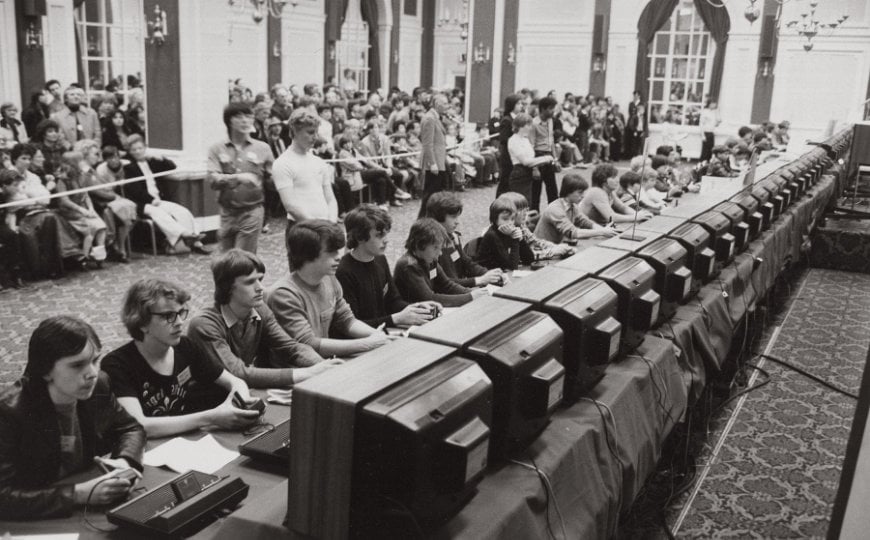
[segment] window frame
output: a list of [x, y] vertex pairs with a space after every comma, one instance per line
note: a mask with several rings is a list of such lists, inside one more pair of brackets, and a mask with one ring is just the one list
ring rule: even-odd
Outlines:
[[[648, 83], [649, 87], [648, 105], [649, 125], [659, 125], [668, 123], [684, 126], [695, 126], [699, 124], [700, 113], [704, 106], [704, 96], [709, 93], [716, 44], [703, 21], [692, 0], [680, 0], [664, 27], [655, 33], [647, 58], [649, 65]], [[681, 29], [680, 16], [683, 10], [690, 10], [688, 29]], [[682, 98], [672, 99], [673, 85], [682, 83]], [[675, 122], [666, 115], [675, 110], [680, 111], [680, 122]], [[693, 88], [697, 90], [700, 84], [700, 91], [697, 95], [698, 101], [690, 101], [689, 97]], [[677, 42], [687, 41], [685, 54], [677, 50]], [[667, 51], [658, 52], [661, 39], [667, 40]], [[656, 69], [658, 61], [663, 61], [664, 67], [663, 75]], [[674, 71], [681, 65], [685, 66], [683, 75]], [[653, 112], [657, 107], [661, 120], [656, 119]], [[660, 95], [656, 97], [656, 84], [661, 85]], [[703, 61], [703, 73], [699, 75], [700, 67]], [[702, 52], [705, 45], [707, 52]]]
[[[105, 85], [112, 80], [105, 75], [111, 73], [114, 78], [121, 76], [121, 84], [112, 95], [116, 97], [120, 94], [122, 99], [117, 108], [127, 111], [129, 107], [132, 88], [129, 87], [127, 77], [132, 74], [139, 79], [142, 96], [142, 106], [147, 112], [147, 92], [145, 44], [147, 33], [145, 29], [144, 0], [96, 0], [97, 21], [88, 20], [88, 3], [83, 3], [74, 10], [74, 27], [81, 49], [81, 54], [77, 59], [84, 80], [80, 81], [84, 89], [88, 105], [107, 96], [107, 90], [92, 88], [90, 67], [92, 62], [100, 62], [102, 74], [102, 84]], [[103, 49], [91, 56], [88, 45], [89, 29], [97, 29]], [[107, 4], [111, 4], [113, 13], [112, 18], [114, 22], [107, 22]], [[137, 44], [131, 51], [124, 47], [126, 42], [133, 42]], [[132, 1], [137, 3], [132, 11], [124, 5]], [[117, 43], [120, 47], [120, 52], [108, 51]], [[120, 70], [116, 74], [114, 68], [120, 64]]]

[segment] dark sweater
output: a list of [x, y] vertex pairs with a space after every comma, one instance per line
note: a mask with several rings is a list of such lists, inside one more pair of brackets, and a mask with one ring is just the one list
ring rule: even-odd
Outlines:
[[382, 324], [389, 326], [395, 326], [391, 315], [401, 311], [409, 304], [402, 299], [393, 279], [385, 256], [379, 256], [369, 262], [363, 262], [355, 259], [349, 251], [342, 258], [336, 272], [336, 277], [342, 286], [344, 299], [348, 302], [356, 318], [375, 328]]
[[476, 286], [475, 277], [480, 276], [486, 273], [487, 269], [473, 261], [464, 251], [459, 234], [457, 231], [452, 237], [447, 234], [441, 255], [438, 261], [446, 275], [454, 281], [464, 287], [470, 288]]
[[472, 297], [469, 289], [460, 285], [449, 278], [437, 262], [432, 265], [424, 266], [418, 259], [406, 252], [397, 262], [395, 268], [395, 277], [396, 285], [404, 300], [408, 302], [431, 301], [436, 301], [447, 307], [461, 306], [471, 301]]
[[514, 270], [518, 268], [520, 263], [529, 264], [534, 261], [534, 254], [528, 244], [515, 239], [508, 235], [501, 233], [496, 227], [491, 226], [482, 237], [478, 249], [477, 262], [484, 267], [490, 269], [499, 268], [503, 270]]

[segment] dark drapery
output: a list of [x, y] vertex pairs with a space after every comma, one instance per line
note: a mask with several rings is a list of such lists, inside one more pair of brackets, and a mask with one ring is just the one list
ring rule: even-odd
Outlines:
[[635, 89], [640, 92], [642, 101], [647, 104], [649, 100], [649, 61], [648, 56], [650, 47], [656, 32], [660, 30], [670, 18], [679, 0], [652, 0], [644, 9], [638, 21], [638, 48], [636, 64], [636, 70]]
[[380, 87], [381, 83], [380, 52], [378, 38], [378, 13], [377, 0], [362, 0], [361, 5], [361, 16], [368, 26], [369, 51], [368, 60], [369, 67], [368, 86], [369, 90], [375, 90]]
[[716, 48], [708, 91], [711, 99], [718, 102], [724, 67], [724, 61], [730, 26], [730, 19], [726, 7], [714, 7], [705, 0], [694, 0], [694, 4], [703, 22], [716, 44]]
[[[678, 4], [680, 0], [651, 0], [644, 9], [638, 21], [638, 48], [636, 64], [636, 83], [635, 87], [640, 93], [644, 102], [649, 101], [649, 76], [650, 64], [648, 56], [655, 35], [668, 21]], [[704, 24], [716, 43], [716, 47], [708, 92], [712, 99], [718, 101], [724, 67], [724, 60], [730, 27], [730, 18], [726, 8], [712, 6], [705, 0], [694, 0], [694, 4]]]

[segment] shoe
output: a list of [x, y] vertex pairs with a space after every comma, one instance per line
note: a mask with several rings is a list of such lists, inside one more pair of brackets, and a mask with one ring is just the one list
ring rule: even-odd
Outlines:
[[262, 228], [262, 234], [269, 234], [271, 231], [269, 225], [264, 225]]
[[394, 200], [390, 202], [390, 206], [397, 207], [403, 207], [404, 205], [400, 202], [398, 200]]
[[399, 189], [397, 187], [395, 194], [395, 198], [402, 200], [406, 200], [411, 199], [411, 195], [404, 191], [405, 190]]
[[29, 288], [23, 281], [20, 277], [16, 276], [9, 279], [8, 284], [11, 288], [18, 289], [27, 289]]
[[379, 208], [385, 211], [388, 211], [389, 209], [389, 205], [385, 203], [377, 205]]
[[204, 255], [208, 255], [212, 253], [211, 249], [205, 247], [201, 242], [198, 241], [191, 246], [192, 252]]

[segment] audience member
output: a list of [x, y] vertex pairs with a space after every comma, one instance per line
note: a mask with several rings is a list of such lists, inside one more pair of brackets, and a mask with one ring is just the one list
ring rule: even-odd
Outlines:
[[537, 157], [530, 139], [534, 136], [535, 127], [530, 116], [525, 113], [519, 113], [511, 120], [514, 133], [510, 138], [507, 146], [511, 162], [511, 170], [508, 184], [509, 190], [519, 193], [530, 201], [532, 197], [533, 169], [540, 166], [547, 165], [552, 167], [555, 161], [555, 156], [551, 153], [546, 153]]
[[227, 137], [211, 146], [208, 152], [207, 162], [208, 178], [211, 182], [212, 189], [219, 192], [218, 201], [220, 208], [220, 227], [218, 233], [220, 247], [223, 252], [236, 247], [256, 254], [259, 237], [264, 220], [264, 181], [271, 171], [273, 160], [272, 152], [267, 144], [250, 136], [254, 117], [250, 106], [242, 103], [231, 103], [224, 108], [223, 120], [227, 130]]
[[[107, 245], [109, 245], [109, 260], [125, 263], [129, 262], [129, 253], [127, 253], [127, 244], [130, 231], [136, 218], [136, 203], [119, 195], [112, 187], [105, 187], [100, 189], [95, 189], [89, 192], [97, 213], [101, 215], [107, 226]], [[118, 150], [111, 146], [104, 146], [102, 153], [103, 162], [98, 164], [94, 174], [89, 176], [85, 184], [89, 188], [118, 181], [124, 179], [123, 166]], [[94, 160], [95, 145], [91, 151], [89, 159]]]
[[[132, 468], [141, 473], [145, 438], [143, 427], [121, 407], [110, 390], [108, 378], [100, 372], [100, 340], [92, 327], [80, 319], [68, 316], [54, 316], [42, 321], [30, 337], [24, 374], [19, 381], [0, 392], [0, 520], [44, 519], [68, 516], [78, 507], [88, 505], [103, 506], [128, 497], [134, 482], [115, 477], [120, 471]], [[75, 482], [67, 478], [91, 467], [95, 458], [107, 454], [112, 457], [100, 459], [114, 471], [93, 479]]]
[[420, 124], [420, 131], [421, 151], [420, 166], [423, 173], [423, 192], [420, 211], [418, 217], [425, 215], [426, 203], [431, 194], [443, 190], [448, 182], [446, 146], [446, 129], [442, 121], [442, 117], [447, 111], [449, 104], [448, 98], [442, 94], [436, 94], [432, 99], [431, 107], [426, 111]]
[[332, 188], [332, 175], [326, 163], [310, 151], [314, 144], [317, 136], [317, 129], [320, 119], [309, 111], [302, 109], [292, 112], [289, 123], [292, 134], [292, 144], [274, 163], [272, 173], [276, 189], [287, 213], [287, 219], [292, 222], [299, 222], [308, 219], [325, 219], [333, 222], [337, 221], [338, 215], [337, 203]]
[[[83, 269], [90, 262], [100, 267], [107, 254], [105, 246], [106, 234], [106, 224], [96, 211], [88, 192], [80, 192], [57, 198], [58, 214], [81, 236], [81, 250], [84, 257], [79, 261]], [[79, 190], [86, 186], [82, 178], [84, 173], [90, 170], [84, 157], [80, 152], [73, 151], [64, 154], [62, 164], [56, 171], [57, 184], [56, 193]]]
[[199, 233], [199, 227], [190, 210], [179, 204], [164, 199], [154, 175], [176, 169], [175, 163], [165, 158], [147, 158], [147, 148], [143, 139], [137, 135], [133, 135], [128, 139], [131, 162], [124, 166], [124, 174], [127, 179], [144, 177], [145, 182], [136, 182], [125, 185], [125, 195], [137, 205], [137, 214], [151, 219], [167, 239], [167, 253], [173, 254], [181, 247], [181, 243], [187, 244], [195, 252], [203, 254], [210, 253], [202, 244], [202, 237]]
[[18, 118], [18, 109], [13, 103], [3, 103], [0, 107], [0, 129], [4, 129], [8, 131], [11, 136], [8, 136], [9, 141], [14, 141], [14, 143], [26, 143], [29, 139], [23, 123]]
[[[545, 97], [538, 103], [539, 113], [532, 121], [533, 127], [529, 137], [533, 147], [535, 157], [550, 156], [557, 159], [559, 155], [556, 146], [556, 137], [554, 123], [555, 110], [557, 106], [556, 100], [551, 97]], [[548, 204], [557, 199], [557, 189], [555, 175], [560, 169], [558, 160], [551, 163], [544, 163], [538, 166], [538, 174], [533, 176], [530, 204], [532, 209], [537, 211], [540, 207], [540, 198], [543, 185], [546, 189], [547, 200]]]
[[32, 139], [36, 134], [39, 123], [49, 118], [50, 113], [49, 104], [52, 98], [50, 93], [45, 88], [32, 93], [30, 103], [23, 111], [21, 117], [28, 137]]
[[262, 282], [266, 267], [255, 254], [238, 249], [230, 249], [213, 260], [211, 267], [214, 284], [214, 305], [204, 309], [191, 319], [187, 335], [212, 361], [243, 381], [251, 388], [287, 387], [306, 380], [339, 363], [334, 360], [324, 360], [309, 346], [301, 343], [286, 333], [278, 323], [274, 315], [264, 301], [264, 289]]
[[51, 119], [57, 122], [62, 137], [70, 144], [82, 139], [93, 139], [101, 146], [102, 131], [97, 113], [86, 105], [86, 98], [84, 90], [80, 87], [70, 86], [64, 92], [65, 107], [59, 111], [52, 114]]
[[[0, 208], [0, 291], [7, 287], [19, 289], [25, 287], [23, 280], [23, 255], [15, 206], [6, 208]], [[2, 169], [0, 173], [0, 205], [13, 202], [23, 198], [23, 178], [19, 171], [12, 169]]]

